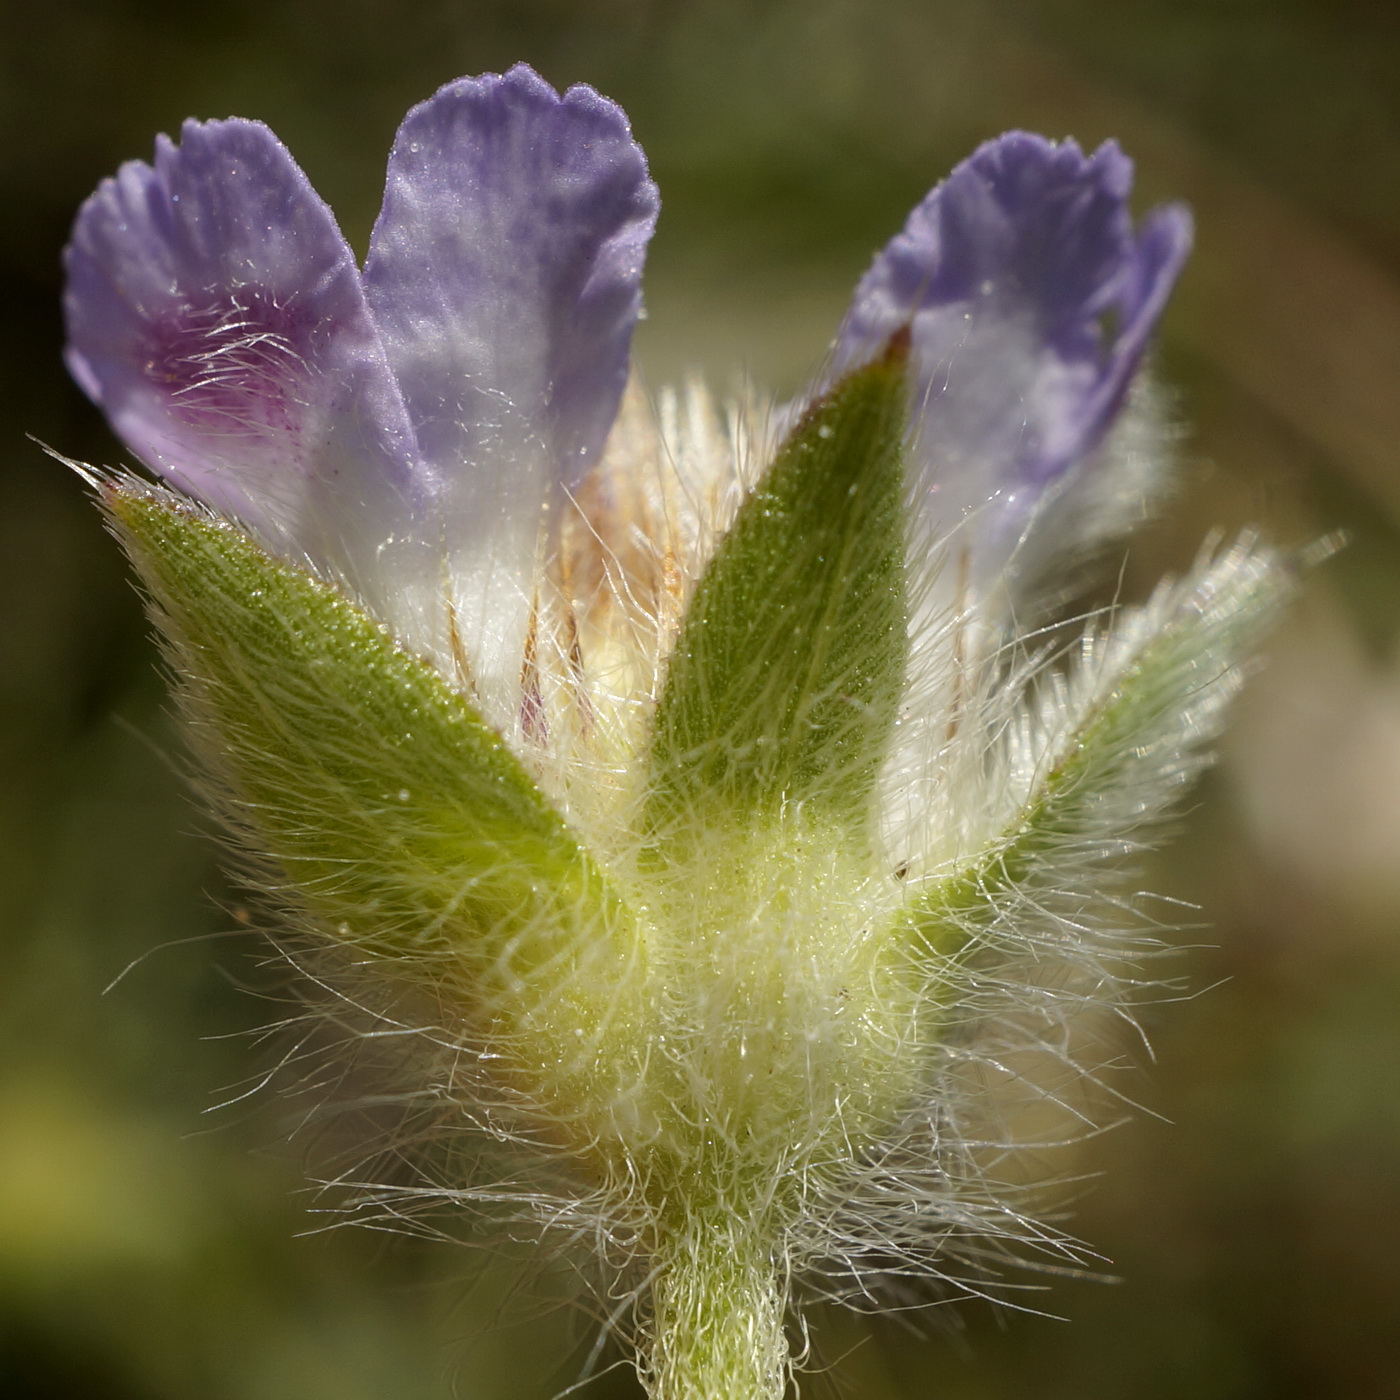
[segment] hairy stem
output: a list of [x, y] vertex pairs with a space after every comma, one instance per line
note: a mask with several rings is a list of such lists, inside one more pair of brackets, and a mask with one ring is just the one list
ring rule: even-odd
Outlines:
[[652, 1400], [781, 1400], [786, 1386], [789, 1356], [784, 1324], [787, 1285], [769, 1251], [756, 1240], [752, 1222], [725, 1210], [694, 1218], [667, 1243], [653, 1286], [652, 1343], [648, 1379]]

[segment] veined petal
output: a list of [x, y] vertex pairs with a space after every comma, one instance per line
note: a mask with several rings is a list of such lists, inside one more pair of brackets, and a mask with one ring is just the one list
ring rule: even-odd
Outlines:
[[1192, 241], [1189, 214], [1181, 207], [1158, 208], [1135, 235], [1127, 205], [1132, 164], [1112, 141], [1087, 158], [1072, 140], [1059, 145], [1029, 134], [1011, 133], [983, 146], [926, 197], [862, 279], [837, 343], [835, 372], [868, 358], [901, 326], [911, 326], [917, 378], [914, 424], [917, 506], [925, 539], [938, 540], [957, 530], [972, 584], [990, 581], [1008, 564], [1040, 510], [1072, 484], [1116, 414]]
[[67, 253], [68, 366], [134, 453], [159, 473], [213, 506], [233, 513], [285, 552], [307, 556], [373, 595], [379, 551], [429, 486], [416, 471], [412, 430], [368, 309], [354, 258], [331, 214], [278, 139], [261, 123], [237, 120], [185, 124], [180, 145], [158, 137], [154, 165], [130, 161], [82, 206]]
[[621, 110], [588, 87], [572, 87], [562, 97], [523, 64], [506, 74], [453, 82], [406, 116], [390, 159], [384, 206], [375, 228], [365, 271], [367, 292], [425, 454], [443, 486], [440, 531], [457, 614], [454, 630], [467, 650], [479, 695], [498, 724], [507, 722], [500, 705], [519, 680], [542, 512], [557, 481], [572, 488], [601, 448], [626, 384], [631, 332], [640, 308], [640, 274], [658, 206], [657, 193]]

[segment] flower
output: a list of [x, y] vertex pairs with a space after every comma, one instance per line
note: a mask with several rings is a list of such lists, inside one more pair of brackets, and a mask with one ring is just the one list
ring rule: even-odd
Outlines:
[[[802, 404], [720, 406], [698, 385], [649, 405], [627, 368], [657, 194], [620, 110], [584, 86], [560, 96], [525, 66], [447, 86], [405, 118], [364, 271], [284, 147], [252, 121], [197, 122], [101, 187], [79, 214], [68, 256], [69, 366], [133, 452], [177, 491], [120, 473], [99, 478], [108, 511], [146, 585], [216, 805], [298, 957], [351, 1008], [404, 1045], [408, 1111], [431, 1121], [449, 1155], [415, 1186], [364, 1186], [352, 1209], [409, 1216], [423, 1203], [489, 1204], [595, 1240], [634, 1305], [640, 1373], [662, 1400], [780, 1396], [791, 1364], [783, 1326], [795, 1280], [860, 1301], [894, 1281], [929, 1277], [984, 1292], [1014, 1247], [1075, 1259], [1075, 1247], [990, 1182], [1006, 1149], [1009, 1088], [1053, 1095], [1032, 1064], [1068, 1060], [1070, 1015], [1084, 1001], [1117, 1005], [1150, 929], [1118, 894], [1120, 871], [1204, 760], [1262, 621], [1285, 590], [1274, 556], [1249, 540], [1214, 548], [1142, 606], [1067, 624], [1048, 611], [1067, 566], [1140, 515], [1157, 471], [1161, 436], [1139, 364], [1191, 241], [1188, 215], [1169, 207], [1132, 226], [1126, 157], [1016, 133], [986, 144], [925, 199], [859, 284], [824, 374]], [[463, 1142], [486, 1139], [509, 1154], [508, 1166], [467, 1171]]]

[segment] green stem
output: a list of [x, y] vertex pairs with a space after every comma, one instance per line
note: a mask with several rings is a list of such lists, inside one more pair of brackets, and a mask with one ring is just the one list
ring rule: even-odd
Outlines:
[[786, 1284], [768, 1251], [758, 1246], [751, 1221], [719, 1212], [691, 1220], [667, 1247], [653, 1285], [653, 1331], [649, 1373], [651, 1400], [782, 1400], [788, 1372], [789, 1352], [783, 1324], [786, 1307]]

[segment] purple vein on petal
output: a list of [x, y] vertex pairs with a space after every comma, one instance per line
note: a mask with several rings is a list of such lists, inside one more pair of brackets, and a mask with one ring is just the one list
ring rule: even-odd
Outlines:
[[390, 157], [384, 206], [375, 227], [365, 271], [367, 293], [418, 434], [419, 447], [442, 487], [440, 530], [462, 635], [483, 692], [517, 690], [541, 517], [558, 483], [571, 489], [596, 456], [615, 417], [627, 376], [631, 334], [639, 311], [642, 262], [658, 209], [657, 193], [621, 109], [586, 86], [570, 88], [562, 97], [523, 64], [508, 73], [455, 81], [407, 114]]
[[276, 137], [260, 123], [236, 120], [185, 124], [180, 145], [159, 137], [154, 163], [128, 162], [82, 206], [67, 253], [68, 366], [134, 453], [160, 474], [210, 504], [235, 514], [282, 549], [307, 555], [356, 575], [372, 569], [375, 551], [427, 487], [417, 468], [413, 434], [366, 302], [355, 260], [329, 211]]
[[836, 371], [863, 361], [901, 325], [912, 326], [916, 371], [913, 433], [917, 507], [926, 539], [961, 527], [978, 576], [1002, 569], [1047, 501], [1070, 487], [1118, 413], [1151, 333], [1190, 248], [1191, 218], [1181, 206], [1155, 210], [1135, 234], [1127, 204], [1132, 182], [1132, 162], [1110, 141], [1087, 158], [1072, 140], [1058, 145], [1026, 133], [1012, 133], [984, 145], [927, 196], [861, 280], [837, 341]]

